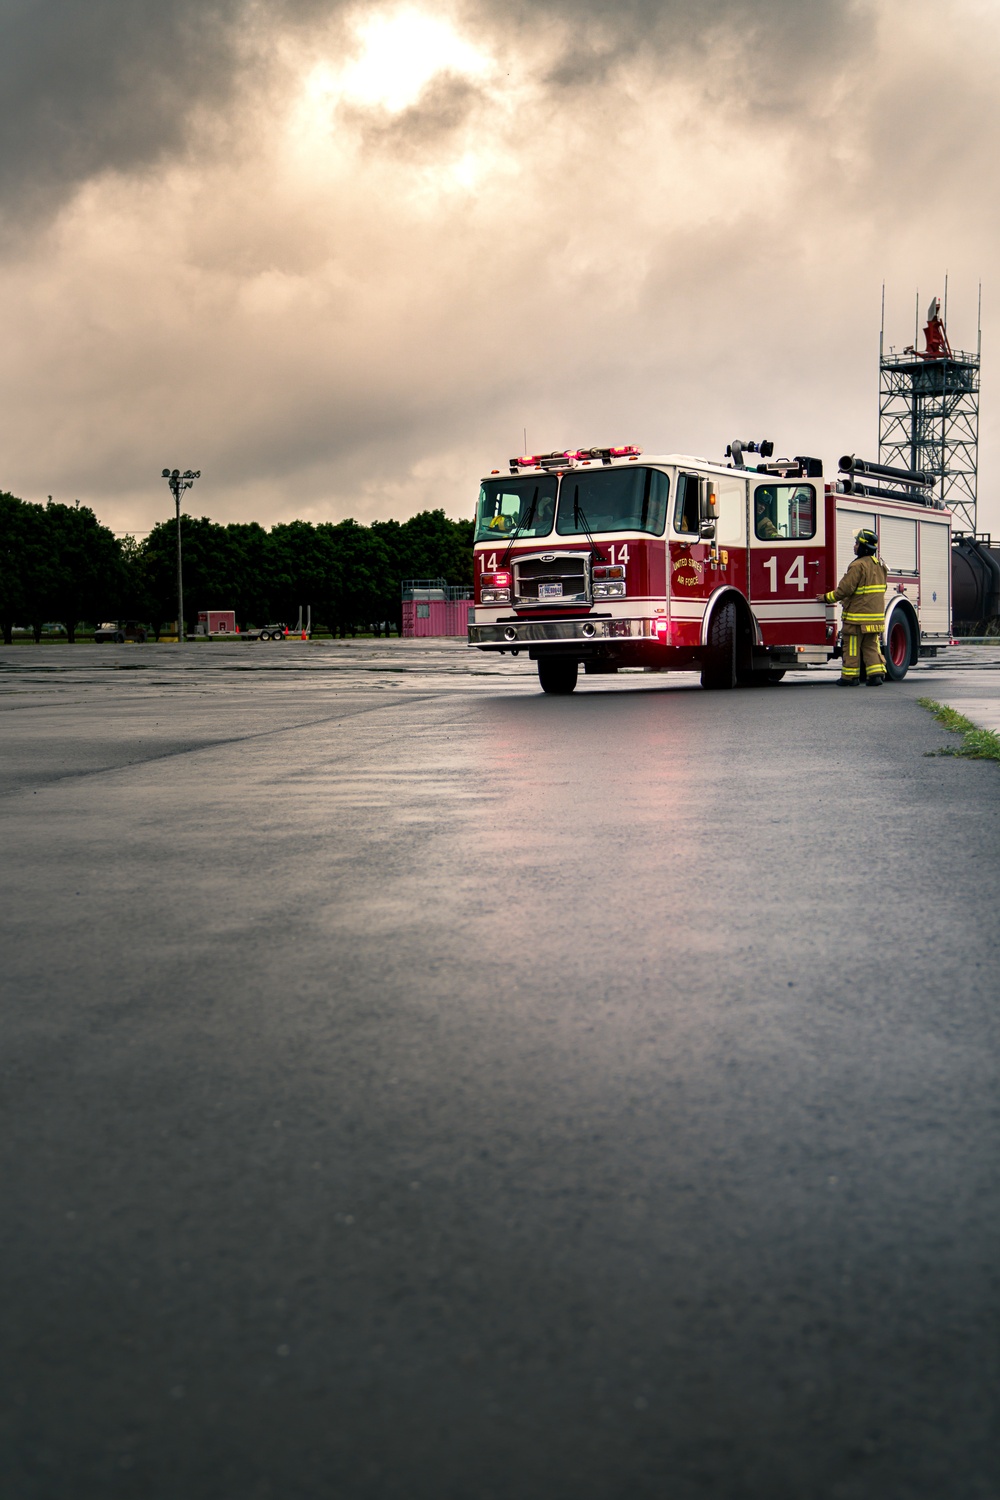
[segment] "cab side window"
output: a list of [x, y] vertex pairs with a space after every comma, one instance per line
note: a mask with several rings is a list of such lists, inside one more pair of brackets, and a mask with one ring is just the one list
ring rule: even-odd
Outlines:
[[806, 484], [774, 484], [758, 486], [755, 491], [754, 506], [755, 537], [762, 540], [806, 540], [816, 535], [816, 491], [814, 486]]
[[699, 534], [699, 479], [697, 475], [680, 472], [677, 477], [677, 485], [674, 514], [674, 528], [675, 532]]

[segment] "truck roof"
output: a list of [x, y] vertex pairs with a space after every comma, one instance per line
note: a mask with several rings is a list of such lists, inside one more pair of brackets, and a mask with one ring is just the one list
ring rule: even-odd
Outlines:
[[[552, 462], [519, 468], [516, 473], [495, 469], [483, 477], [483, 481], [499, 478], [506, 479], [537, 475], [543, 473], [562, 473], [584, 468], [601, 469], [611, 467], [627, 467], [631, 464], [663, 466], [689, 466], [713, 470], [720, 473], [734, 472], [734, 466], [723, 459], [717, 460], [685, 454], [661, 454], [643, 453], [620, 458], [616, 457], [607, 462], [598, 459], [580, 460], [568, 463], [562, 468]], [[741, 472], [755, 472], [749, 467]]]

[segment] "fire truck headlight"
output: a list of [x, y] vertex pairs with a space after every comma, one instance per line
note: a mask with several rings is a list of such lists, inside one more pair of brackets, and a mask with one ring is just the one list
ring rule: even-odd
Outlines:
[[480, 581], [480, 603], [485, 604], [510, 602], [510, 592], [511, 576], [508, 571], [501, 570], [493, 572], [483, 572]]
[[601, 598], [622, 597], [626, 594], [625, 576], [625, 567], [621, 564], [602, 565], [593, 566], [592, 573], [594, 599]]

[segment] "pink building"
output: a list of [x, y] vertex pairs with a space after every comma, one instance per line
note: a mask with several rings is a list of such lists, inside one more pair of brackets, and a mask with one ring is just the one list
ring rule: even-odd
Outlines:
[[429, 580], [411, 580], [404, 582], [402, 596], [402, 634], [404, 638], [427, 637], [466, 637], [470, 612], [473, 607], [472, 590], [450, 587], [443, 579]]

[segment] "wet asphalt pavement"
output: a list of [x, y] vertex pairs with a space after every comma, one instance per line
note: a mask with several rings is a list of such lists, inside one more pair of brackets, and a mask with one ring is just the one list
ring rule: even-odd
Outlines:
[[468, 658], [460, 644], [358, 644], [0, 648], [0, 908], [3, 1002], [0, 1258], [0, 1493], [8, 1500], [698, 1500], [996, 1500], [998, 1459], [998, 932], [1000, 765], [929, 756], [949, 738], [914, 701], [967, 687], [996, 698], [1000, 672], [988, 654], [918, 669], [901, 686], [841, 693], [825, 671], [766, 690], [703, 694], [692, 677], [587, 678], [571, 699], [544, 698], [525, 660]]

